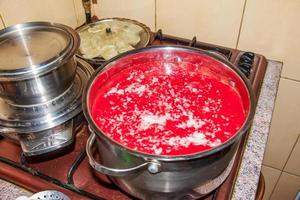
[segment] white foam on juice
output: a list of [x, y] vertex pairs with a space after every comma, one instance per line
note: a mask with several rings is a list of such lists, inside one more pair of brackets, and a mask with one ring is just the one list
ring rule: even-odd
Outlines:
[[[175, 150], [179, 151], [186, 148], [193, 147], [213, 148], [222, 144], [222, 140], [218, 136], [222, 135], [228, 139], [231, 135], [229, 130], [224, 131], [223, 129], [229, 126], [230, 119], [235, 117], [228, 114], [218, 114], [224, 103], [220, 97], [223, 91], [218, 90], [214, 90], [212, 83], [205, 83], [206, 78], [195, 73], [184, 70], [186, 66], [178, 68], [173, 64], [165, 64], [161, 63], [147, 63], [143, 72], [141, 65], [136, 72], [133, 67], [129, 72], [124, 73], [122, 78], [103, 94], [103, 98], [109, 102], [109, 110], [100, 114], [96, 119], [107, 131], [107, 135], [115, 139], [124, 146], [128, 146], [132, 149], [157, 155], [164, 155]], [[164, 68], [165, 74], [159, 73], [160, 66]], [[190, 83], [190, 75], [194, 77], [194, 82]], [[206, 95], [215, 92], [216, 96], [212, 96]], [[171, 59], [171, 56], [166, 56], [166, 59]], [[157, 76], [152, 76], [157, 71]], [[201, 80], [201, 84], [195, 80]], [[178, 73], [178, 77], [176, 79], [176, 73]]]

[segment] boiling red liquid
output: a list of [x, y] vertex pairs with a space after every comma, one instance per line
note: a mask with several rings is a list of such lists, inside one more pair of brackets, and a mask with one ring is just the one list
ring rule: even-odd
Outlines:
[[96, 124], [106, 136], [129, 149], [149, 154], [171, 156], [184, 155], [198, 153], [215, 147], [230, 139], [241, 127], [245, 121], [247, 113], [240, 94], [221, 73], [216, 73], [209, 67], [223, 64], [206, 56], [195, 54], [184, 56], [170, 56], [164, 59], [150, 59], [141, 55], [137, 56], [136, 62], [128, 62], [128, 66], [112, 76], [104, 83], [92, 86], [96, 92], [93, 102], [90, 106], [92, 116]]

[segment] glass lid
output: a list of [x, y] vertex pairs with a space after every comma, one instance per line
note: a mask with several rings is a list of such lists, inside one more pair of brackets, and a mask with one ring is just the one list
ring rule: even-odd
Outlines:
[[128, 19], [116, 18], [109, 18], [107, 19], [103, 19], [91, 24], [89, 24], [79, 29], [78, 32], [80, 36], [81, 42], [78, 55], [84, 59], [95, 60], [107, 60], [121, 53], [137, 48], [146, 47], [150, 40], [150, 29], [143, 24], [133, 20]]

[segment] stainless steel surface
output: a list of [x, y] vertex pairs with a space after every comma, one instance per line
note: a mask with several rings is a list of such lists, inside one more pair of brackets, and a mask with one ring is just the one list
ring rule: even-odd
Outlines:
[[[191, 196], [196, 197], [200, 197], [208, 193], [219, 186], [227, 177], [228, 173], [224, 175], [224, 172], [231, 169], [230, 164], [236, 153], [239, 142], [242, 136], [250, 126], [254, 113], [254, 95], [250, 84], [247, 78], [233, 65], [229, 62], [213, 54], [200, 50], [192, 48], [173, 46], [158, 46], [156, 47], [150, 47], [132, 51], [115, 57], [103, 65], [103, 68], [97, 70], [90, 79], [83, 95], [83, 110], [90, 127], [91, 132], [96, 134], [97, 146], [97, 152], [100, 157], [98, 162], [93, 157], [91, 151], [93, 140], [92, 135], [87, 145], [87, 150], [91, 166], [96, 170], [105, 174], [113, 174], [110, 177], [121, 189], [136, 197], [144, 199], [183, 199]], [[250, 107], [246, 121], [240, 130], [228, 141], [210, 150], [204, 151], [196, 154], [170, 157], [145, 154], [128, 149], [120, 145], [109, 138], [98, 129], [90, 114], [89, 102], [89, 98], [91, 86], [99, 74], [103, 72], [119, 59], [128, 55], [144, 51], [150, 51], [153, 50], [162, 50], [171, 55], [173, 50], [177, 50], [191, 52], [208, 55], [218, 61], [223, 63], [225, 67], [236, 74], [244, 88], [248, 91], [248, 96], [245, 100], [249, 101]], [[160, 167], [156, 173], [149, 173], [149, 163], [157, 163]], [[212, 181], [217, 179], [222, 175], [221, 181], [215, 182], [213, 186], [206, 190], [201, 190], [206, 184], [210, 185]], [[114, 69], [107, 73], [107, 79], [119, 70]]]
[[[124, 149], [119, 148], [111, 144], [109, 141], [102, 137], [97, 137], [97, 146], [95, 158], [98, 155], [100, 161], [96, 161], [91, 154], [87, 154], [89, 158], [90, 165], [98, 172], [109, 175], [110, 179], [119, 187], [124, 191], [138, 198], [145, 199], [183, 199], [192, 195], [195, 199], [201, 197], [216, 189], [227, 177], [232, 167], [230, 164], [238, 148], [238, 141], [228, 146], [223, 149], [204, 157], [194, 159], [188, 158], [179, 160], [175, 158], [169, 161], [142, 156], [136, 156]], [[151, 164], [149, 163], [156, 163], [161, 166], [161, 170], [156, 173], [149, 172]], [[87, 144], [87, 148], [92, 148], [91, 144], [93, 143], [92, 136]], [[211, 180], [222, 179], [218, 181], [213, 181]], [[227, 173], [223, 174], [227, 168]], [[90, 150], [86, 152], [92, 152]]]
[[92, 133], [87, 142], [86, 149], [87, 157], [88, 155], [90, 165], [97, 171], [103, 173], [107, 175], [114, 176], [125, 176], [132, 175], [146, 169], [148, 169], [149, 172], [154, 174], [159, 172], [158, 167], [159, 163], [151, 161], [149, 162], [146, 161], [141, 164], [134, 166], [130, 168], [125, 169], [111, 168], [103, 165], [97, 162], [95, 158], [93, 157], [92, 148], [93, 144], [95, 143], [96, 135], [93, 133]]
[[20, 24], [6, 28], [0, 31], [0, 97], [4, 99], [8, 102], [14, 105], [28, 105], [46, 102], [64, 92], [72, 84], [76, 71], [76, 60], [74, 55], [78, 48], [80, 43], [79, 35], [72, 29], [64, 25], [45, 22], [27, 22], [29, 23]]
[[66, 54], [66, 51], [71, 48], [73, 42], [71, 37], [69, 37], [69, 34], [62, 29], [57, 28], [52, 26], [42, 26], [44, 27], [33, 25], [29, 26], [29, 23], [26, 27], [19, 25], [14, 29], [6, 30], [1, 34], [0, 53], [0, 62], [2, 69], [0, 70], [13, 70], [29, 68], [29, 71], [32, 65], [38, 65], [42, 63], [46, 63], [55, 58], [60, 57], [60, 55]]
[[40, 104], [36, 104], [29, 106], [20, 106], [8, 104], [7, 102], [0, 98], [0, 133], [3, 135], [8, 135], [18, 133], [29, 133], [43, 131], [54, 127], [67, 121], [75, 116], [82, 111], [81, 103], [82, 93], [88, 79], [94, 71], [92, 67], [87, 63], [83, 60], [77, 59], [77, 63], [78, 65], [75, 77], [71, 87], [67, 89], [64, 93], [57, 97], [50, 100], [50, 101]]
[[[107, 22], [120, 21], [124, 21], [132, 23], [141, 27], [143, 30], [140, 34], [140, 38], [141, 38], [140, 42], [136, 45], [135, 44], [135, 48], [140, 48], [144, 47], [148, 45], [151, 39], [151, 33], [150, 28], [143, 24], [137, 21], [129, 19], [121, 18], [105, 18], [93, 23], [88, 24], [78, 29], [77, 32], [79, 33], [86, 30], [91, 27], [95, 26], [95, 25]], [[91, 64], [96, 65], [97, 65], [101, 64], [106, 61], [102, 58], [100, 57], [93, 58], [91, 59], [87, 59], [81, 56], [83, 55], [78, 51], [76, 55], [81, 58], [85, 60]]]
[[[139, 198], [146, 199], [196, 199], [214, 190], [222, 184], [229, 174], [232, 168], [236, 153], [232, 154], [236, 149], [240, 143], [235, 144], [230, 151], [228, 150], [221, 152], [219, 156], [204, 158], [201, 160], [194, 160], [175, 164], [175, 163], [160, 162], [152, 160], [143, 159], [139, 160], [142, 164], [129, 168], [111, 168], [99, 163], [93, 156], [93, 147], [96, 137], [94, 133], [92, 133], [87, 142], [86, 150], [90, 165], [97, 171], [104, 174], [109, 175], [112, 180], [117, 183], [123, 184], [121, 188], [135, 196], [140, 195]], [[107, 154], [100, 158], [98, 160], [109, 159], [110, 154], [109, 151], [115, 149], [107, 149], [104, 143], [98, 143], [98, 151], [104, 150]], [[154, 173], [150, 172], [152, 164], [156, 166], [161, 163], [164, 168], [160, 167], [160, 169]], [[149, 181], [146, 187], [139, 182], [138, 178], [145, 178]], [[124, 160], [136, 159], [132, 161], [137, 159], [129, 156]], [[111, 160], [113, 159], [120, 160], [114, 154]], [[220, 159], [224, 159], [223, 162], [219, 160], [216, 163], [214, 159]], [[225, 158], [220, 158], [224, 152]], [[220, 163], [223, 165], [221, 166], [215, 167]], [[188, 180], [191, 178], [196, 179], [192, 181]], [[124, 178], [126, 183], [121, 183]], [[229, 159], [229, 163], [225, 160], [226, 158]], [[117, 163], [121, 166], [123, 163]], [[196, 182], [199, 178], [200, 182]], [[129, 185], [126, 181], [130, 181]], [[190, 184], [191, 188], [187, 188]], [[190, 169], [190, 174], [187, 173]], [[209, 178], [206, 181], [205, 178]]]
[[73, 127], [73, 119], [70, 120], [64, 123], [50, 129], [45, 130], [38, 133], [18, 134], [18, 139], [20, 143], [23, 152], [25, 156], [34, 156], [43, 154], [48, 153], [67, 146], [71, 144], [74, 140]]
[[215, 56], [225, 60], [229, 60], [228, 59], [225, 55], [215, 51], [210, 51], [208, 50], [209, 53], [215, 55]]
[[21, 146], [23, 152], [25, 156], [34, 156], [43, 155], [55, 151], [57, 154], [59, 150], [70, 145], [74, 142], [75, 133], [82, 127], [82, 122], [84, 121], [84, 117], [82, 113], [81, 113], [76, 116], [68, 121], [67, 121], [52, 128], [45, 130], [37, 132], [27, 133], [17, 133], [1, 134], [9, 139], [14, 143]]
[[36, 193], [30, 197], [22, 196], [17, 198], [16, 200], [70, 200], [70, 198], [61, 192], [53, 190], [46, 190], [44, 191], [43, 191]]
[[296, 195], [295, 200], [300, 200], [300, 189]]

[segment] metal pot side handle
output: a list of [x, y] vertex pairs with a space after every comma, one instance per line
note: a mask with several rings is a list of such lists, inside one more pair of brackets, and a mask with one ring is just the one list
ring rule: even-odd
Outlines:
[[161, 165], [159, 162], [155, 161], [150, 161], [131, 168], [124, 169], [120, 169], [110, 168], [98, 163], [95, 159], [92, 154], [92, 147], [95, 141], [96, 137], [94, 133], [91, 133], [91, 134], [87, 141], [86, 150], [90, 165], [97, 171], [104, 174], [111, 176], [126, 176], [136, 174], [136, 173], [146, 169], [152, 174], [155, 174], [161, 172]]

